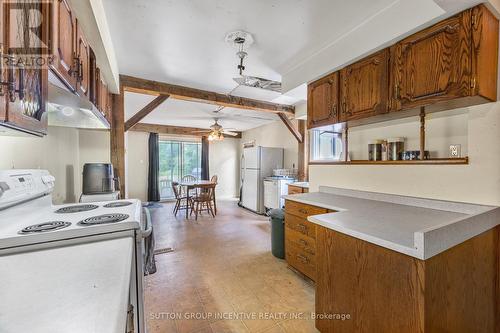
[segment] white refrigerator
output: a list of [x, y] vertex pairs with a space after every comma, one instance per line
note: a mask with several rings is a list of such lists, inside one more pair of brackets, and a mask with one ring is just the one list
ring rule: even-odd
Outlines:
[[284, 149], [280, 148], [254, 147], [249, 148], [244, 148], [241, 161], [241, 190], [240, 205], [259, 214], [265, 213], [264, 200], [264, 179], [272, 175], [274, 169], [283, 169], [284, 157]]

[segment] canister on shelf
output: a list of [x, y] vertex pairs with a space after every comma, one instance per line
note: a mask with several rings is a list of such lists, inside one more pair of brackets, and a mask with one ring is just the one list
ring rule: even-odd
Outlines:
[[405, 138], [391, 138], [387, 139], [387, 148], [388, 160], [394, 161], [403, 159], [403, 155], [405, 148]]
[[369, 161], [381, 161], [382, 159], [382, 148], [383, 140], [372, 140], [374, 141], [370, 141], [368, 145]]

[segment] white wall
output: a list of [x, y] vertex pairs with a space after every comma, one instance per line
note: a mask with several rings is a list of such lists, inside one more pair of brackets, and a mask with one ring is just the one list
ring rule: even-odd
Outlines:
[[296, 139], [281, 121], [275, 121], [273, 123], [256, 128], [243, 132], [242, 137], [242, 141], [243, 143], [255, 140], [257, 146], [271, 147], [284, 148], [285, 154], [284, 168], [289, 168], [298, 167], [298, 142]]
[[149, 133], [128, 131], [126, 134], [126, 160], [127, 196], [130, 198], [136, 198], [147, 202], [148, 165], [149, 153], [148, 143]]
[[[317, 190], [319, 185], [323, 185], [412, 196], [495, 205], [500, 205], [500, 102], [471, 107], [466, 109], [467, 133], [467, 148], [470, 159], [470, 165], [408, 165], [400, 166], [360, 165], [310, 166], [310, 173], [311, 191]], [[463, 140], [461, 132], [464, 128], [459, 119], [464, 115], [457, 115], [455, 120], [450, 117], [449, 121], [460, 125], [455, 126], [459, 133], [451, 134], [455, 140]], [[451, 142], [451, 140], [444, 140], [437, 138], [439, 142]], [[449, 137], [450, 133], [443, 133], [443, 137]], [[433, 140], [429, 135], [428, 144]], [[442, 118], [443, 122], [448, 118]]]
[[240, 151], [241, 141], [238, 139], [226, 139], [221, 142], [214, 142], [210, 143], [209, 154], [209, 162], [210, 176], [217, 175], [218, 177], [218, 185], [216, 189], [216, 195], [218, 199], [227, 198], [233, 198], [239, 196], [240, 172]]
[[49, 127], [47, 136], [42, 138], [34, 137], [14, 137], [0, 136], [0, 169], [46, 169], [56, 177], [56, 184], [53, 194], [53, 199], [56, 204], [77, 202], [81, 191], [81, 176], [83, 164], [87, 162], [109, 162], [109, 133], [105, 131], [80, 130], [72, 128]]
[[[228, 138], [221, 142], [216, 142], [210, 143], [209, 159], [210, 169], [210, 175], [218, 175], [219, 181], [216, 194], [219, 199], [228, 198], [232, 198], [238, 195], [239, 191], [239, 182], [240, 140]], [[126, 135], [127, 190], [129, 198], [136, 198], [146, 202], [147, 199], [147, 190], [149, 158], [149, 154], [148, 143], [149, 133], [129, 131]], [[183, 137], [170, 137], [168, 139], [183, 140]], [[184, 140], [192, 140], [192, 138], [184, 138]]]
[[[411, 117], [364, 126], [354, 127], [349, 130], [349, 152], [352, 160], [368, 160], [368, 141], [398, 137], [402, 137], [406, 138], [405, 145], [405, 150], [420, 150], [420, 121], [419, 117]], [[432, 158], [445, 158], [449, 157], [449, 148], [450, 144], [461, 144], [462, 156], [467, 156], [468, 114], [468, 109], [454, 110], [430, 114], [426, 116], [426, 148], [430, 153]]]

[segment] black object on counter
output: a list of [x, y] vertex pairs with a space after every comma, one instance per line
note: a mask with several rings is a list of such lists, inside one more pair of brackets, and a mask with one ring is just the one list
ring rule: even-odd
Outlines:
[[112, 164], [98, 163], [88, 163], [84, 165], [83, 172], [83, 194], [86, 195], [97, 194], [112, 193], [116, 191], [115, 181], [117, 181], [114, 176], [113, 166]]

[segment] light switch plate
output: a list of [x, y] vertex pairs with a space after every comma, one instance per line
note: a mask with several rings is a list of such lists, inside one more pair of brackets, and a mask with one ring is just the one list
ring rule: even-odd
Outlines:
[[450, 154], [450, 158], [460, 158], [461, 156], [461, 145], [459, 144], [453, 144], [449, 146]]

